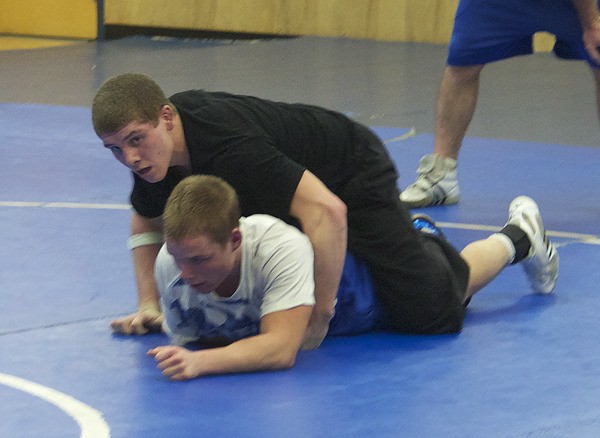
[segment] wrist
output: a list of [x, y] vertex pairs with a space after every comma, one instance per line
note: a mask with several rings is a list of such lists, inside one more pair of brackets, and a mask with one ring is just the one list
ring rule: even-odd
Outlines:
[[160, 313], [161, 311], [160, 306], [158, 301], [147, 301], [143, 302], [138, 303], [138, 311], [141, 312], [155, 312]]

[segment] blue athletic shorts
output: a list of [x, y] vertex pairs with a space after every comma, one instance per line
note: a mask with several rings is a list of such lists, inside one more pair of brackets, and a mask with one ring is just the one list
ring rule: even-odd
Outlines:
[[465, 66], [488, 63], [519, 55], [531, 54], [533, 50], [532, 44], [533, 34], [539, 31], [549, 32], [556, 36], [554, 52], [559, 58], [586, 60], [591, 66], [599, 67], [587, 54], [582, 41], [582, 30], [576, 10], [570, 0], [460, 0], [455, 19], [454, 27], [449, 47], [447, 63], [453, 66]]
[[334, 336], [339, 335], [350, 335], [364, 333], [378, 328], [382, 323], [382, 319], [380, 306], [376, 299], [372, 279], [365, 263], [356, 258], [352, 253], [348, 251], [338, 291], [334, 317], [330, 323], [328, 335]]

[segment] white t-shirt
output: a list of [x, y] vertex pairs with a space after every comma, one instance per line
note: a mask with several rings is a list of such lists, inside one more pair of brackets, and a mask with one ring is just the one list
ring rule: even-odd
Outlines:
[[161, 299], [161, 306], [165, 319], [163, 328], [174, 344], [182, 345], [195, 340], [225, 337], [233, 341], [258, 334], [261, 318], [267, 314], [304, 305], [314, 305], [314, 258], [311, 243], [304, 234], [280, 220], [266, 215], [254, 215], [240, 220], [240, 228], [242, 236], [241, 275], [239, 287], [230, 298], [221, 298], [214, 292], [201, 295], [179, 278], [180, 272], [164, 244], [156, 259], [155, 276]]

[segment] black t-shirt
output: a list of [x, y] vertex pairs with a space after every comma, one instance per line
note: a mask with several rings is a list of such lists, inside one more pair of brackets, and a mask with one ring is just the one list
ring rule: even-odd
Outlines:
[[[244, 216], [259, 213], [269, 214], [290, 222], [289, 213], [291, 201], [304, 170], [311, 170], [333, 193], [338, 193], [353, 174], [353, 122], [342, 114], [309, 105], [278, 103], [252, 97], [233, 95], [221, 92], [187, 91], [172, 96], [171, 101], [176, 106], [182, 121], [193, 174], [209, 174], [221, 177], [234, 187], [238, 194]], [[167, 199], [173, 188], [183, 177], [176, 168], [170, 168], [165, 179], [157, 183], [149, 183], [134, 174], [134, 186], [131, 196], [132, 205], [140, 215], [151, 218], [162, 214]]]

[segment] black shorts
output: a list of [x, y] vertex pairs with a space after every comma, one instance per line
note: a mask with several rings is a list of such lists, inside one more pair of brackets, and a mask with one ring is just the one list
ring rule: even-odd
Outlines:
[[379, 139], [367, 129], [359, 126], [355, 134], [355, 176], [346, 186], [340, 196], [348, 208], [348, 249], [367, 264], [373, 279], [375, 290], [389, 328], [398, 332], [416, 334], [431, 334], [454, 333], [461, 331], [464, 317], [464, 303], [469, 274], [468, 265], [453, 247], [443, 238], [424, 234], [414, 229], [408, 209], [400, 200], [395, 167], [385, 148]]

